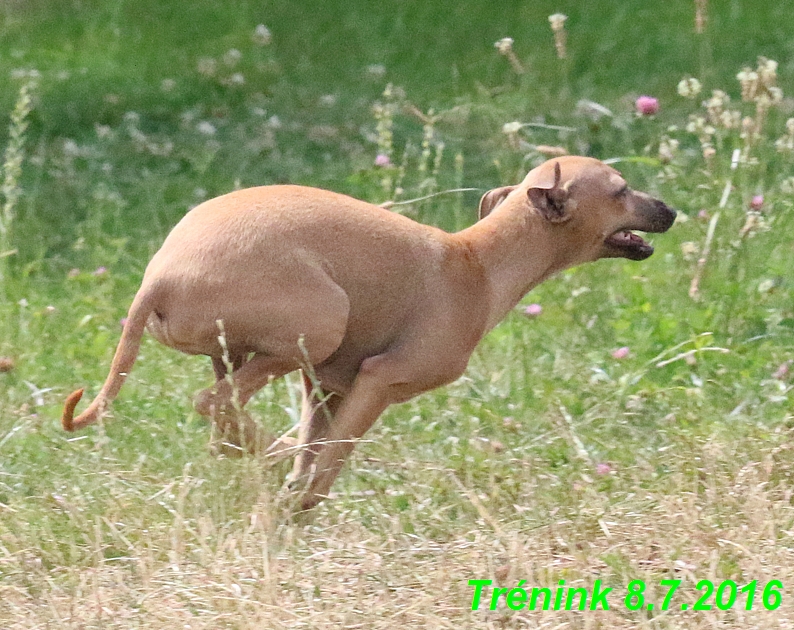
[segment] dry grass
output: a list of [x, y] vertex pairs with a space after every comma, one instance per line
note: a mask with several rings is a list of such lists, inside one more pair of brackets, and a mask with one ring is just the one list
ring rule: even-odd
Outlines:
[[[492, 455], [514, 468], [515, 503], [487, 486], [455, 481], [466, 471], [410, 459], [399, 451], [391, 462], [358, 454], [349, 477], [399, 474], [400, 481], [380, 490], [346, 490], [305, 519], [290, 517], [288, 499], [274, 484], [279, 476], [253, 459], [235, 462], [203, 460], [170, 483], [158, 482], [137, 471], [114, 466], [100, 444], [92, 461], [62, 494], [21, 499], [0, 509], [0, 616], [4, 628], [68, 627], [73, 628], [457, 628], [794, 628], [794, 602], [786, 590], [794, 581], [790, 476], [793, 460], [787, 431], [749, 437], [740, 444], [718, 434], [691, 447], [663, 449], [654, 459], [598, 478], [585, 466], [563, 480], [531, 457], [513, 458], [509, 450]], [[573, 587], [591, 585], [596, 578], [613, 587], [608, 611], [510, 611], [502, 602], [496, 611], [488, 610], [489, 595], [478, 611], [471, 611], [472, 579], [491, 579], [499, 585], [555, 586], [561, 578]], [[758, 593], [753, 611], [745, 611], [741, 594], [733, 610], [680, 611], [680, 603], [696, 601], [695, 582], [702, 579], [766, 582], [776, 578], [784, 583], [783, 605], [773, 612], [764, 610]], [[653, 585], [671, 577], [684, 580], [669, 613], [629, 612], [623, 604], [626, 583], [633, 579], [646, 580], [650, 602]], [[552, 439], [566, 439], [561, 429]]]

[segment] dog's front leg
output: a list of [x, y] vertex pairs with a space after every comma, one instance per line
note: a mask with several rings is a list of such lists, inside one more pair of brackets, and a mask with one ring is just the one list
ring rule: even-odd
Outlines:
[[333, 420], [343, 399], [341, 395], [335, 393], [327, 394], [315, 384], [306, 373], [302, 371], [303, 390], [301, 416], [298, 432], [298, 443], [301, 447], [295, 460], [293, 470], [290, 476], [291, 482], [297, 482], [302, 479], [308, 479], [321, 443], [326, 437]]
[[310, 509], [326, 497], [334, 481], [357, 442], [371, 427], [383, 411], [393, 402], [391, 393], [387, 354], [365, 360], [351, 390], [340, 402], [334, 418], [314, 460], [313, 471], [301, 502], [302, 510]]

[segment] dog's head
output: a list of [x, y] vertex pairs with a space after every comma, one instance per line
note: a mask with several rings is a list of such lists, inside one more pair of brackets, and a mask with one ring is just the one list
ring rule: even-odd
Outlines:
[[573, 256], [581, 261], [610, 257], [620, 257], [643, 261], [653, 253], [653, 247], [632, 230], [661, 234], [669, 229], [675, 220], [676, 213], [661, 201], [631, 189], [618, 171], [596, 159], [576, 156], [566, 156], [550, 160], [529, 172], [522, 184], [490, 190], [482, 198], [480, 204], [480, 219], [484, 218], [504, 203], [505, 208], [518, 204], [535, 212], [543, 218], [550, 231], [549, 236], [564, 245], [564, 241], [570, 241], [570, 247], [577, 250]]

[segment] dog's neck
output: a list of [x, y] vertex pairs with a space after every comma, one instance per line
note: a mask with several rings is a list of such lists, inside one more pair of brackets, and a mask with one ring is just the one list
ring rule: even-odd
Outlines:
[[555, 273], [570, 265], [564, 254], [560, 255], [559, 244], [554, 243], [547, 221], [535, 212], [517, 211], [506, 207], [496, 209], [491, 215], [455, 235], [464, 242], [482, 266], [490, 288], [487, 330], [491, 329], [503, 319], [530, 290]]

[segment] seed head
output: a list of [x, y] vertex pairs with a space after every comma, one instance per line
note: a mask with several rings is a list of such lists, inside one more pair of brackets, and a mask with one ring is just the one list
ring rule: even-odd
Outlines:
[[548, 17], [552, 30], [554, 34], [555, 48], [559, 59], [563, 59], [567, 57], [567, 48], [566, 50], [567, 34], [564, 27], [567, 16], [560, 13], [556, 13]]
[[267, 27], [263, 24], [258, 24], [252, 36], [252, 39], [254, 43], [260, 46], [265, 46], [271, 43], [272, 38], [271, 33]]
[[737, 74], [737, 78], [740, 82], [742, 98], [743, 101], [752, 101], [755, 97], [758, 88], [759, 74], [749, 67], [745, 67]]
[[502, 129], [503, 133], [510, 135], [517, 133], [523, 126], [523, 124], [517, 121], [512, 121], [514, 122], [505, 123]]
[[224, 54], [222, 59], [225, 65], [229, 67], [235, 67], [242, 57], [242, 53], [236, 49], [230, 49]]
[[552, 29], [554, 32], [558, 32], [564, 29], [565, 22], [568, 18], [568, 16], [561, 13], [556, 13], [548, 17]]
[[507, 37], [499, 40], [494, 45], [497, 49], [499, 53], [506, 56], [512, 51], [512, 46], [514, 41], [511, 37]]

